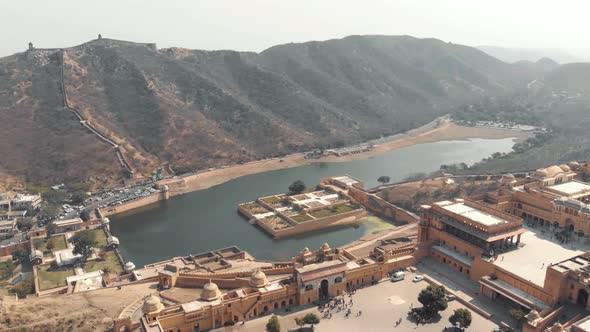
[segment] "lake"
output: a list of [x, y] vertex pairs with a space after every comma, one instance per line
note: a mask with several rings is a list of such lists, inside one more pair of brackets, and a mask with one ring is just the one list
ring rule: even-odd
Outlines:
[[285, 261], [289, 260], [306, 246], [315, 251], [326, 241], [334, 248], [353, 241], [375, 230], [392, 226], [374, 219], [361, 224], [321, 230], [288, 238], [275, 240], [256, 226], [250, 224], [237, 213], [237, 204], [254, 200], [258, 197], [287, 191], [288, 186], [295, 180], [302, 180], [310, 187], [315, 186], [322, 177], [349, 174], [364, 181], [367, 188], [378, 185], [376, 180], [381, 174], [390, 176], [392, 182], [398, 181], [413, 173], [438, 171], [440, 165], [464, 162], [470, 165], [496, 152], [510, 152], [514, 142], [513, 138], [500, 139], [477, 139], [420, 144], [404, 148], [366, 159], [346, 162], [320, 163], [250, 175], [235, 179], [211, 188], [186, 194], [124, 214], [112, 216], [110, 227], [113, 235], [119, 238], [121, 245], [120, 250], [124, 257], [139, 266], [178, 256], [193, 254], [229, 246], [236, 245], [259, 259]]

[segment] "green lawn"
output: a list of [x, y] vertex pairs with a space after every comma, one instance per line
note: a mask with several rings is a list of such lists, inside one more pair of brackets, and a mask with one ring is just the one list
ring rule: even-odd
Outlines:
[[34, 244], [36, 249], [40, 250], [43, 252], [44, 256], [49, 256], [51, 255], [51, 251], [47, 249], [47, 244], [49, 240], [53, 241], [54, 247], [53, 251], [57, 251], [59, 250], [66, 249], [67, 247], [66, 241], [64, 236], [62, 235], [57, 235], [59, 236], [54, 236], [49, 239], [37, 239]]
[[312, 220], [314, 219], [311, 217], [306, 213], [303, 213], [296, 215], [290, 218], [299, 223]]
[[65, 267], [66, 268], [58, 267], [53, 267], [49, 264], [38, 266], [37, 271], [38, 278], [39, 282], [39, 286], [41, 291], [58, 287], [66, 285], [66, 279], [67, 277], [75, 275], [73, 269]]
[[102, 228], [95, 228], [97, 229], [88, 230], [92, 237], [97, 243], [96, 247], [101, 248], [106, 245], [106, 234]]
[[0, 262], [0, 281], [4, 281], [10, 279], [12, 276], [12, 271], [15, 267], [15, 263], [12, 262], [12, 260], [6, 260], [8, 261]]
[[340, 205], [333, 207], [329, 207], [320, 209], [309, 213], [309, 214], [318, 219], [321, 218], [332, 216], [340, 214], [347, 212], [353, 211], [354, 209], [353, 207], [347, 204], [342, 204], [344, 205]]
[[110, 268], [110, 273], [117, 274], [121, 273], [124, 270], [114, 251], [108, 251], [106, 256], [104, 260], [99, 260], [101, 259], [96, 260], [88, 261], [85, 266], [86, 272], [91, 272], [95, 271], [102, 270], [106, 267]]

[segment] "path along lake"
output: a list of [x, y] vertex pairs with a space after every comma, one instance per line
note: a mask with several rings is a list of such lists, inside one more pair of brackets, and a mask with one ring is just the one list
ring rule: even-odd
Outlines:
[[349, 174], [364, 181], [367, 188], [377, 185], [377, 176], [389, 175], [392, 182], [399, 181], [411, 174], [419, 172], [431, 172], [439, 169], [439, 165], [464, 162], [470, 165], [496, 152], [510, 152], [514, 142], [512, 138], [501, 139], [477, 139], [420, 144], [396, 150], [367, 159], [344, 162], [321, 163], [245, 176], [208, 189], [194, 192], [110, 218], [112, 234], [121, 240], [121, 251], [125, 258], [140, 266], [178, 256], [188, 255], [235, 245], [261, 259], [287, 261], [304, 247], [314, 250], [326, 242], [336, 248], [389, 225], [376, 221], [366, 222], [356, 226], [352, 225], [322, 230], [293, 237], [275, 240], [256, 226], [250, 224], [237, 213], [237, 204], [254, 200], [258, 197], [287, 191], [288, 186], [295, 180], [301, 179], [310, 187], [315, 186], [322, 177]]

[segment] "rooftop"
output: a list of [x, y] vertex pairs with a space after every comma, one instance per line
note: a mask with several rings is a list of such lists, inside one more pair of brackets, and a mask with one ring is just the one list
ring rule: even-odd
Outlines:
[[343, 272], [348, 269], [347, 263], [337, 260], [313, 264], [312, 264], [296, 269], [301, 276], [301, 280], [305, 282], [311, 280], [317, 279]]
[[339, 177], [334, 177], [333, 179], [344, 183], [348, 185], [353, 185], [351, 184], [359, 183], [360, 181], [353, 178], [349, 176], [341, 176]]
[[590, 250], [590, 246], [586, 244], [582, 244], [578, 242], [565, 244], [559, 244], [550, 239], [549, 231], [547, 234], [541, 234], [540, 229], [528, 228], [529, 231], [521, 235], [521, 242], [523, 246], [515, 250], [506, 253], [500, 254], [494, 264], [539, 286], [543, 287], [547, 268], [549, 265], [561, 262]]
[[65, 226], [78, 224], [84, 222], [79, 218], [75, 218], [71, 219], [59, 220], [52, 222], [57, 226]]
[[564, 196], [572, 196], [588, 192], [590, 191], [590, 184], [584, 182], [578, 181], [571, 181], [555, 185], [549, 186], [547, 188], [555, 192]]
[[434, 203], [437, 205], [448, 211], [462, 216], [485, 226], [492, 226], [504, 223], [508, 223], [509, 221], [500, 217], [491, 214], [467, 205], [463, 202], [459, 202], [441, 201], [443, 202]]
[[586, 332], [590, 332], [590, 316], [587, 316], [575, 323], [575, 326], [579, 329]]

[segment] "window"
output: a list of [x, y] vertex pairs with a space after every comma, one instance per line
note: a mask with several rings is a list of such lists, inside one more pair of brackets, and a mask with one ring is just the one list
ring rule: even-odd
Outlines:
[[313, 285], [309, 284], [311, 285], [306, 285], [305, 288], [306, 292], [307, 291], [313, 290]]
[[336, 277], [334, 282], [337, 283], [341, 283], [342, 281], [342, 277]]

